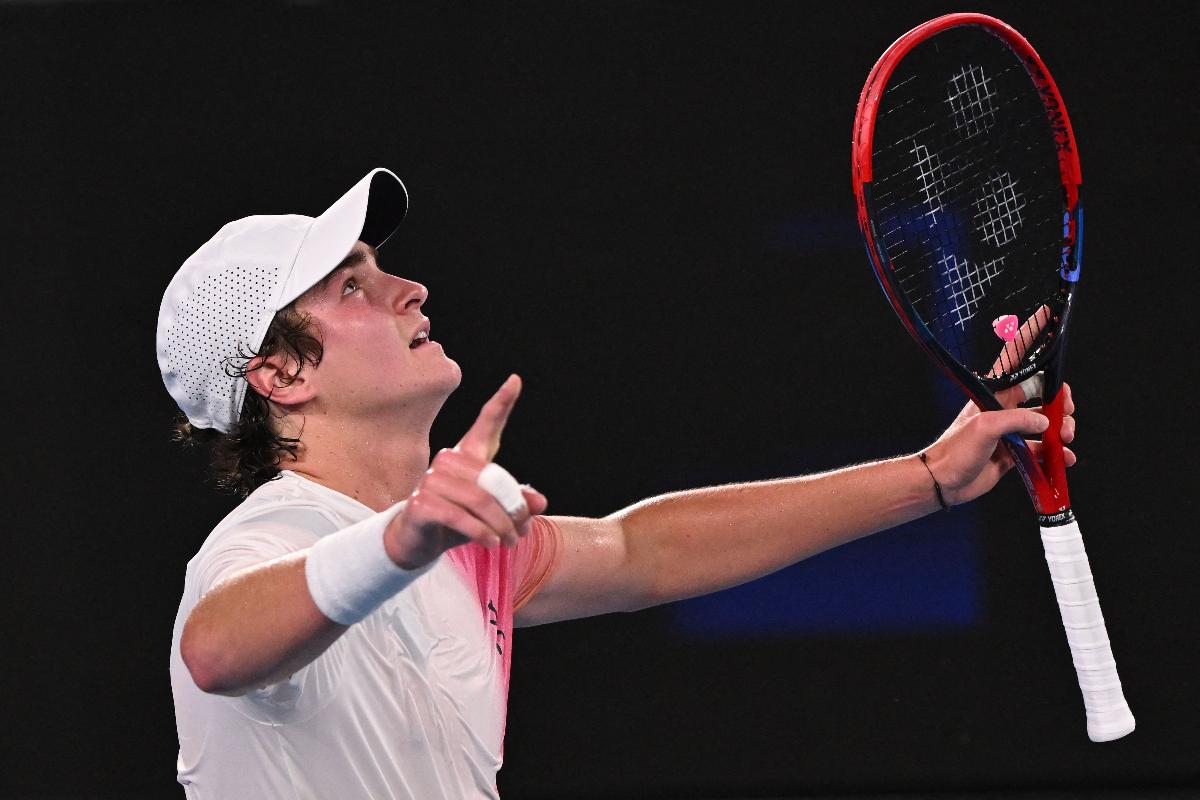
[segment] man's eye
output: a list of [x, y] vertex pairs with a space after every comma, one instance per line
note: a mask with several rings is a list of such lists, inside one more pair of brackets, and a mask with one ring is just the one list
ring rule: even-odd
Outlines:
[[358, 285], [356, 279], [351, 278], [347, 280], [343, 288], [342, 295], [346, 294], [346, 288], [352, 286], [357, 289]]

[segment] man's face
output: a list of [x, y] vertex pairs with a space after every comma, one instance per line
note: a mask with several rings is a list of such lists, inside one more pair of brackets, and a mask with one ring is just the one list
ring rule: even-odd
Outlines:
[[312, 372], [318, 408], [333, 415], [370, 417], [395, 411], [398, 403], [437, 399], [438, 406], [461, 382], [461, 371], [457, 363], [446, 356], [438, 342], [425, 341], [414, 348], [410, 346], [420, 330], [428, 330], [430, 324], [420, 309], [429, 293], [421, 284], [380, 271], [371, 247], [359, 241], [341, 266], [298, 299], [297, 310], [310, 314], [318, 326], [325, 353], [319, 366]]

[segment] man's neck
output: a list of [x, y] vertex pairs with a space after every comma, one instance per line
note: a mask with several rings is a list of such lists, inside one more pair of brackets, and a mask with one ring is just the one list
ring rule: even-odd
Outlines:
[[354, 499], [378, 513], [411, 495], [430, 464], [429, 429], [405, 431], [339, 427], [329, 429], [319, 425], [306, 425], [296, 461], [282, 460], [280, 466]]

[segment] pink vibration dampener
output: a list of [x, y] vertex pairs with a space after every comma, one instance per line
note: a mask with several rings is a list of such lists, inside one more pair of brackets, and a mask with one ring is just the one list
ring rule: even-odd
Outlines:
[[1007, 342], [1012, 342], [1016, 337], [1019, 326], [1019, 321], [1016, 315], [1005, 315], [993, 320], [992, 325], [994, 331], [998, 337]]

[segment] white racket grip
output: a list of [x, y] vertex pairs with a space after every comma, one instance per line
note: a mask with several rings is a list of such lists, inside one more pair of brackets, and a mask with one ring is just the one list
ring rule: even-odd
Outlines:
[[1088, 737], [1095, 742], [1111, 741], [1123, 737], [1135, 729], [1135, 720], [1124, 698], [1078, 523], [1073, 520], [1067, 524], [1041, 528], [1041, 536], [1050, 573], [1085, 706]]

